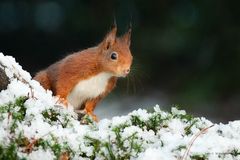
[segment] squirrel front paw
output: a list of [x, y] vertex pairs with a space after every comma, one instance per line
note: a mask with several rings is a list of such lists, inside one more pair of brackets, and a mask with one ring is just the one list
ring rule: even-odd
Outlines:
[[85, 113], [89, 115], [91, 118], [92, 116], [92, 118], [95, 122], [99, 122], [99, 120], [97, 116], [92, 112], [90, 112], [86, 110], [85, 109]]
[[75, 110], [75, 113], [79, 114], [78, 115], [78, 120], [81, 121], [82, 119], [86, 114], [92, 118], [95, 122], [99, 122], [99, 120], [97, 116], [92, 112], [90, 112], [85, 109], [83, 110]]

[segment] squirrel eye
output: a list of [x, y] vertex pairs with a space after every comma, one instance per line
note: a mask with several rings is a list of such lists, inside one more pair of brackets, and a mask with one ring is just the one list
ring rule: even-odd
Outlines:
[[118, 57], [117, 53], [116, 52], [112, 52], [111, 54], [111, 58], [112, 60], [116, 60]]

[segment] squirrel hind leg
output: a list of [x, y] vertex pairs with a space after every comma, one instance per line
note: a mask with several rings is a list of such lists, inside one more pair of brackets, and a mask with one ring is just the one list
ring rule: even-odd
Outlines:
[[46, 71], [40, 71], [40, 73], [39, 71], [33, 79], [37, 81], [46, 89], [51, 89], [50, 80], [49, 79]]

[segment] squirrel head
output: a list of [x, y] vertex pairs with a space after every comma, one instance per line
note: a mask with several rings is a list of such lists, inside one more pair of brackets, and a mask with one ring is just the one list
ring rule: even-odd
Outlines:
[[133, 58], [130, 50], [131, 34], [131, 28], [123, 35], [120, 37], [116, 37], [117, 32], [117, 28], [115, 25], [110, 32], [105, 36], [104, 40], [100, 43], [99, 48], [100, 46], [100, 53], [99, 60], [100, 64], [103, 68], [104, 71], [109, 72], [114, 76], [119, 77], [123, 77], [127, 76], [130, 71], [131, 63], [132, 65], [132, 60]]

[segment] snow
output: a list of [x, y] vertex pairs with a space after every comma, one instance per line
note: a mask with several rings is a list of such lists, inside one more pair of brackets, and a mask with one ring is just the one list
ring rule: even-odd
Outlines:
[[139, 109], [137, 110], [136, 110], [129, 114], [131, 116], [137, 116], [141, 119], [139, 120], [145, 121], [149, 119], [150, 115], [150, 113], [149, 115], [145, 109]]
[[163, 150], [160, 148], [148, 148], [145, 152], [141, 153], [138, 159], [141, 160], [175, 160], [176, 158], [172, 156], [170, 152], [167, 152]]
[[36, 151], [34, 151], [30, 154], [28, 158], [30, 159], [28, 160], [35, 160], [40, 158], [41, 156], [41, 159], [54, 160], [55, 156], [52, 155], [54, 154], [50, 151], [49, 150], [45, 151], [41, 149], [40, 149]]
[[[74, 111], [72, 106], [65, 107], [63, 104], [59, 103], [58, 98], [52, 96], [52, 92], [44, 90], [39, 83], [33, 80], [28, 72], [24, 71], [20, 65], [16, 63], [14, 58], [10, 56], [5, 56], [0, 52], [0, 67], [4, 69], [10, 80], [10, 84], [8, 85], [7, 89], [0, 92], [0, 146], [6, 147], [17, 140], [21, 136], [33, 143], [35, 139], [40, 144], [33, 144], [32, 151], [28, 153], [25, 150], [27, 146], [18, 146], [17, 155], [21, 158], [36, 160], [40, 158], [45, 159], [57, 159], [63, 152], [69, 152], [70, 159], [95, 159], [99, 160], [106, 159], [111, 159], [111, 157], [136, 160], [175, 160], [180, 159], [189, 160], [193, 156], [202, 156], [207, 158], [205, 159], [216, 160], [220, 159], [229, 160], [240, 159], [240, 121], [233, 121], [226, 124], [215, 124], [203, 117], [199, 118], [188, 118], [186, 112], [173, 107], [170, 113], [162, 111], [160, 107], [156, 105], [153, 112], [149, 112], [143, 109], [139, 109], [124, 116], [117, 116], [110, 119], [103, 119], [98, 123], [80, 124]], [[3, 107], [12, 102], [12, 103], [21, 96], [28, 97], [24, 103], [26, 110], [23, 120], [16, 120], [17, 125], [14, 131], [11, 130], [15, 120], [11, 113], [13, 114], [21, 109], [21, 106], [16, 106], [9, 111]], [[42, 113], [45, 112], [51, 116], [56, 115], [51, 120]], [[47, 142], [48, 146], [44, 146], [45, 142]], [[43, 141], [41, 146], [40, 141]], [[60, 149], [56, 148], [57, 145]]]

